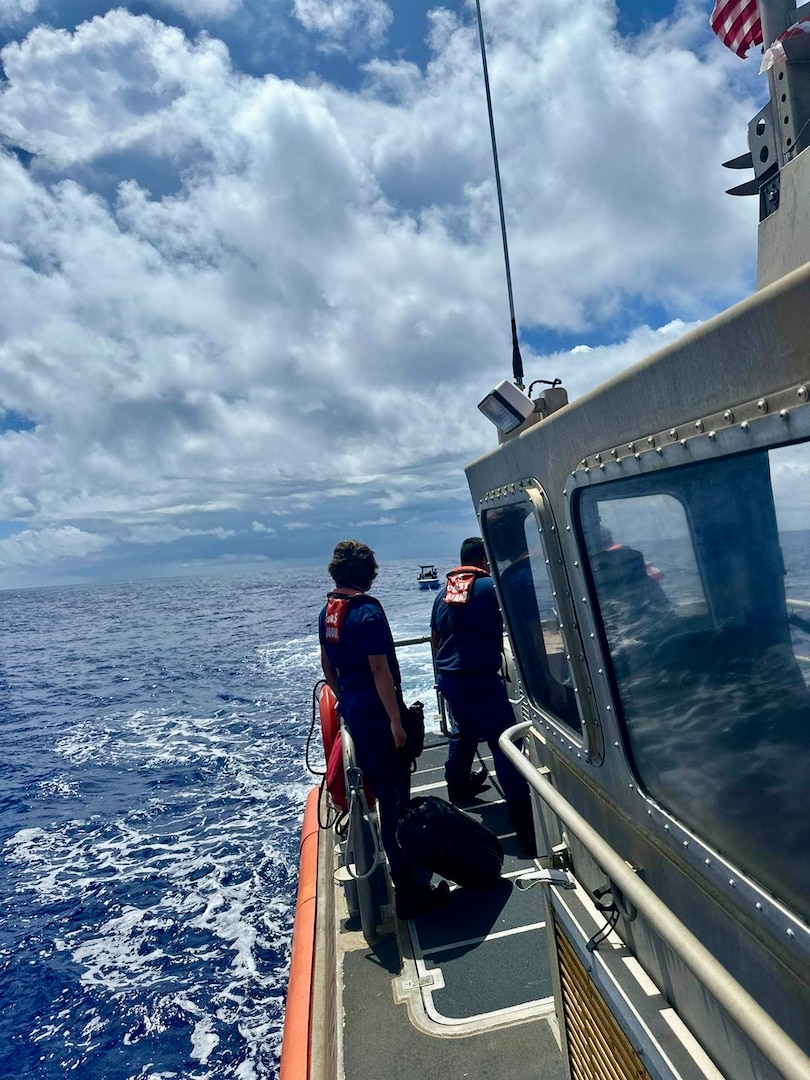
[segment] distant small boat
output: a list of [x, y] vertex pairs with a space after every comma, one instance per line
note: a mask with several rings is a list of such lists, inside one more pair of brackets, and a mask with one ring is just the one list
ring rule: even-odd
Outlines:
[[424, 564], [420, 566], [420, 570], [417, 576], [417, 583], [420, 589], [426, 589], [437, 590], [440, 586], [437, 569], [435, 565], [429, 564]]

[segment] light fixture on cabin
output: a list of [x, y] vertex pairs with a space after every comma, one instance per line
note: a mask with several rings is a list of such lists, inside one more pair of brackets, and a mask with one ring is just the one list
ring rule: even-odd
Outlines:
[[528, 396], [507, 380], [503, 380], [479, 403], [478, 408], [504, 435], [518, 427], [534, 412], [534, 403]]

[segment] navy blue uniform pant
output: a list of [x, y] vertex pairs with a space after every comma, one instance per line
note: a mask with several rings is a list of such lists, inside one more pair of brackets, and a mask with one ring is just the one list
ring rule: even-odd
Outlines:
[[498, 744], [498, 736], [516, 722], [503, 681], [498, 674], [471, 675], [451, 672], [439, 672], [438, 686], [450, 707], [457, 729], [451, 734], [444, 776], [449, 789], [455, 786], [464, 787], [468, 782], [479, 741], [485, 741], [490, 748], [497, 777], [509, 806], [526, 800], [529, 794], [527, 782], [508, 760]]
[[340, 710], [354, 741], [357, 762], [365, 780], [377, 799], [382, 844], [389, 862], [392, 880], [395, 886], [429, 879], [430, 875], [416, 865], [401, 849], [396, 840], [396, 828], [402, 814], [407, 808], [410, 797], [410, 764], [405, 755], [397, 752], [390, 729], [390, 723], [373, 685], [342, 694], [340, 702]]

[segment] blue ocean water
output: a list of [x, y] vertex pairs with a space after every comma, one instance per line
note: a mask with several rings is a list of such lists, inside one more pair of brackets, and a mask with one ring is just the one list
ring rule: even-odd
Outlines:
[[[317, 615], [329, 583], [323, 569], [282, 569], [240, 578], [181, 579], [0, 593], [0, 898], [0, 1076], [16, 1080], [171, 1080], [266, 1080], [277, 1075], [297, 871], [300, 821], [305, 797], [315, 780], [305, 769], [305, 745], [312, 714], [312, 687], [318, 675]], [[414, 563], [384, 565], [373, 592], [383, 601], [397, 639], [426, 635], [434, 593], [418, 590]], [[401, 652], [405, 698], [433, 703], [430, 649], [421, 645]], [[450, 557], [435, 560], [442, 574], [453, 565]]]

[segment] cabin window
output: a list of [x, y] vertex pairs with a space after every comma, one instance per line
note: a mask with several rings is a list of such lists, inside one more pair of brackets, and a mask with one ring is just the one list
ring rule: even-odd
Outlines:
[[646, 474], [583, 489], [577, 504], [577, 522], [586, 551], [590, 581], [621, 708], [628, 752], [641, 785], [659, 802], [749, 874], [807, 917], [810, 892], [810, 817], [800, 811], [810, 779], [810, 519], [810, 444], [805, 443]]
[[492, 560], [491, 570], [497, 580], [509, 636], [527, 694], [536, 705], [551, 713], [577, 732], [581, 730], [559, 617], [559, 609], [548, 571], [548, 561], [535, 513], [529, 502], [484, 511], [484, 529]]

